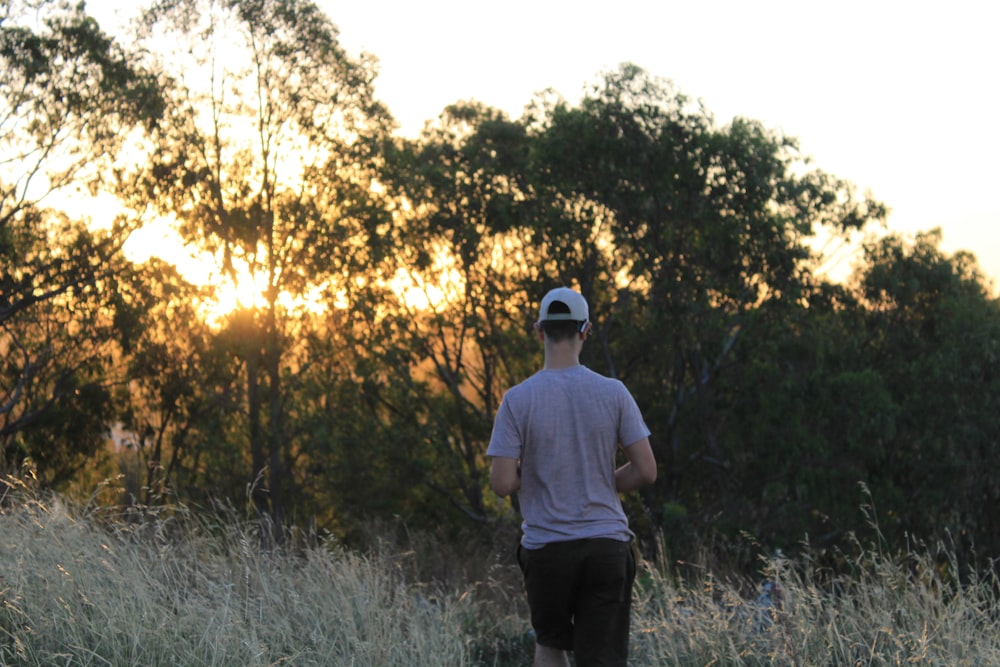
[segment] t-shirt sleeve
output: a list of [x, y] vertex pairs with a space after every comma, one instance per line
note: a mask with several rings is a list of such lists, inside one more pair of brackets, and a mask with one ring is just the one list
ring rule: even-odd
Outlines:
[[622, 403], [619, 427], [619, 440], [622, 446], [626, 447], [644, 438], [648, 437], [651, 433], [642, 416], [635, 399], [623, 384], [621, 383]]
[[521, 438], [511, 407], [508, 393], [502, 401], [496, 417], [494, 423], [490, 441], [487, 451], [487, 456], [521, 459]]

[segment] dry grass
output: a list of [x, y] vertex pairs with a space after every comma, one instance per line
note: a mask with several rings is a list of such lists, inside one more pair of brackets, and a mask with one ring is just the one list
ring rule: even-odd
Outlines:
[[185, 514], [108, 527], [93, 515], [81, 518], [56, 501], [47, 504], [36, 500], [4, 510], [0, 518], [0, 665], [358, 665], [469, 665], [462, 625], [472, 603], [467, 596], [430, 595], [402, 580], [398, 567], [381, 557], [359, 555], [329, 542], [296, 548], [293, 555], [279, 556], [256, 547], [261, 542], [250, 525], [203, 525]]
[[[365, 555], [329, 540], [299, 538], [292, 549], [264, 550], [255, 525], [222, 513], [209, 522], [177, 508], [162, 508], [137, 520], [131, 515], [113, 517], [37, 498], [8, 503], [0, 512], [0, 665], [356, 665], [360, 666], [527, 665], [531, 647], [516, 570], [501, 544], [485, 545], [483, 553], [392, 531]], [[860, 548], [847, 577], [819, 573], [812, 562], [772, 559], [763, 565], [775, 591], [766, 601], [746, 592], [746, 583], [725, 583], [708, 574], [683, 578], [646, 562], [636, 587], [631, 665], [1000, 665], [997, 588], [993, 579], [959, 585], [936, 560], [908, 553], [903, 559]]]
[[709, 574], [683, 579], [648, 566], [637, 587], [632, 658], [636, 665], [744, 665], [822, 665], [837, 666], [900, 665], [981, 666], [1000, 664], [1000, 604], [995, 576], [962, 585], [951, 576], [958, 569], [953, 561], [941, 563], [937, 557], [910, 551], [895, 555], [858, 545], [857, 555], [843, 564], [845, 575], [822, 570], [806, 556], [795, 562], [779, 557], [768, 560], [762, 569], [767, 578], [756, 594], [741, 594], [746, 585], [724, 584]]

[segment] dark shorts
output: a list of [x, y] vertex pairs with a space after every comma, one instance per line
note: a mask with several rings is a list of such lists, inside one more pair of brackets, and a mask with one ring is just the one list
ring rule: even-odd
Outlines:
[[536, 640], [540, 645], [574, 652], [577, 667], [593, 665], [626, 665], [628, 650], [632, 587], [635, 576], [635, 562], [630, 543], [607, 539], [585, 539], [550, 544], [538, 549], [518, 548], [518, 559], [522, 572]]

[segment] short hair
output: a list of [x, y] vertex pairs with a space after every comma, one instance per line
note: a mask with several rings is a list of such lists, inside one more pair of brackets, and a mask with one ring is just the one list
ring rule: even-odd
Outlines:
[[[546, 337], [552, 342], [558, 343], [570, 339], [576, 334], [582, 331], [587, 321], [565, 320], [542, 320], [540, 325]], [[548, 314], [569, 313], [570, 309], [568, 305], [561, 301], [552, 301], [548, 309]]]

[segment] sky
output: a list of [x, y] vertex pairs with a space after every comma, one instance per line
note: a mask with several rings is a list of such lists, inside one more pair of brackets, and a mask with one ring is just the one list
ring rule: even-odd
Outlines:
[[[605, 71], [627, 61], [672, 82], [688, 97], [701, 100], [720, 126], [741, 115], [795, 138], [814, 166], [853, 183], [890, 207], [889, 230], [906, 235], [941, 227], [943, 251], [971, 250], [1000, 295], [1000, 84], [1000, 3], [993, 0], [953, 0], [947, 3], [858, 0], [807, 3], [800, 0], [511, 0], [489, 3], [464, 0], [316, 0], [340, 30], [340, 41], [352, 53], [369, 52], [380, 60], [376, 91], [402, 126], [401, 133], [412, 136], [452, 102], [474, 99], [518, 117], [537, 92], [552, 88], [572, 103]], [[120, 0], [91, 0], [87, 7], [105, 26]]]

